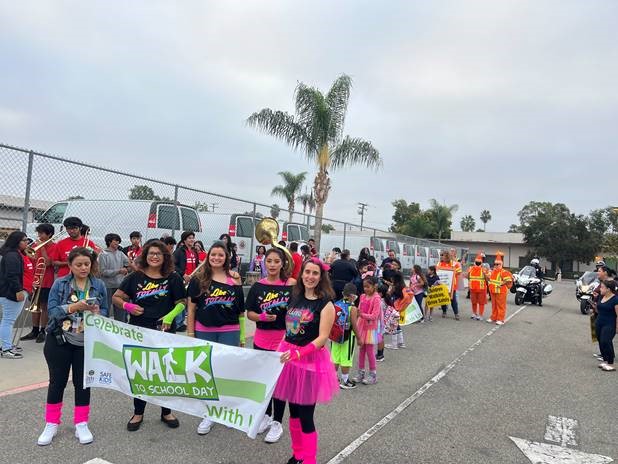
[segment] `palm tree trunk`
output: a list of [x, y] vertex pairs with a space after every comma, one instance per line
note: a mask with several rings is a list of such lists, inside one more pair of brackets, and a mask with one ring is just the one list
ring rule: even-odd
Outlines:
[[288, 206], [289, 210], [289, 217], [288, 222], [290, 222], [291, 224], [293, 217], [293, 204], [290, 203]]
[[324, 206], [327, 200], [330, 189], [330, 181], [326, 168], [320, 167], [314, 182], [314, 190], [316, 206], [316, 216], [314, 224], [314, 237], [316, 244], [316, 249], [320, 251], [321, 230]]

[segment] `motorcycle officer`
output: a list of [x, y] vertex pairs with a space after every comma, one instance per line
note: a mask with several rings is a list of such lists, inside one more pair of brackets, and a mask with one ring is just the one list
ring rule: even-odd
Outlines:
[[544, 285], [544, 280], [545, 274], [542, 269], [540, 265], [540, 260], [536, 257], [531, 260], [530, 265], [534, 267], [536, 272], [536, 277], [540, 280], [539, 293], [538, 297], [539, 301], [539, 306], [542, 306], [542, 302]]

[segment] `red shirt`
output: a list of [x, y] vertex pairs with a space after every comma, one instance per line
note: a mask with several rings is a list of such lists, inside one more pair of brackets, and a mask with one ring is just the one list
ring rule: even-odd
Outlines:
[[24, 267], [23, 276], [23, 289], [31, 295], [33, 290], [34, 270], [34, 265], [31, 259], [27, 255], [22, 255], [23, 259], [23, 269]]
[[[84, 238], [82, 237], [75, 240], [70, 237], [67, 237], [59, 242], [55, 245], [52, 259], [53, 261], [68, 262], [68, 255], [73, 248], [85, 246], [95, 250], [99, 248], [89, 240], [87, 240], [84, 246]], [[68, 266], [59, 266], [57, 274], [58, 278], [68, 275], [70, 272]]]
[[297, 280], [302, 266], [303, 260], [302, 256], [297, 253], [292, 253], [292, 257], [293, 259], [294, 265], [292, 273], [292, 278], [296, 279]]
[[206, 251], [202, 251], [198, 253], [200, 263], [204, 262], [207, 258], [207, 253]]
[[136, 258], [140, 256], [142, 252], [142, 247], [140, 246], [136, 247], [130, 246], [127, 250], [127, 255], [130, 261], [133, 262]]
[[185, 275], [191, 275], [192, 272], [196, 269], [197, 265], [197, 260], [196, 253], [192, 250], [188, 249], [187, 248], [185, 252], [186, 254], [186, 260]]
[[[54, 266], [50, 264], [46, 268], [41, 288], [49, 288], [53, 285], [54, 279]], [[54, 252], [55, 244], [50, 242], [44, 248], [46, 251], [49, 258], [53, 260], [54, 258]], [[41, 250], [38, 250], [36, 256], [37, 261], [41, 257], [43, 257]]]

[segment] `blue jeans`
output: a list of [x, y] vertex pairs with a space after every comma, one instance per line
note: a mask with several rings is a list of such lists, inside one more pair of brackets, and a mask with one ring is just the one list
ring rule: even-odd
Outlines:
[[[458, 315], [458, 309], [457, 294], [458, 293], [454, 292], [453, 297], [451, 301], [451, 306], [455, 315]], [[448, 306], [447, 305], [443, 305], [442, 308], [443, 313], [446, 313], [447, 311]]]
[[21, 302], [16, 302], [0, 296], [0, 306], [2, 306], [2, 318], [0, 324], [0, 339], [2, 343], [2, 350], [8, 350], [12, 348], [12, 331], [14, 324], [26, 302], [27, 299]]
[[213, 342], [236, 347], [240, 346], [240, 331], [238, 330], [227, 332], [202, 332], [195, 330], [195, 337], [202, 340]]
[[184, 309], [182, 312], [177, 315], [175, 319], [176, 325], [177, 328], [182, 326], [183, 324], [184, 326], [184, 321], [187, 314], [187, 309]]

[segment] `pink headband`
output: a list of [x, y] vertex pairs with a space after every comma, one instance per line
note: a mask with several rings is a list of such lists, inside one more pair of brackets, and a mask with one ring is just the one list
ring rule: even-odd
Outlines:
[[330, 270], [330, 266], [327, 264], [323, 262], [318, 258], [317, 257], [313, 257], [309, 259], [309, 263], [310, 262], [317, 265], [321, 268], [323, 272], [327, 272]]

